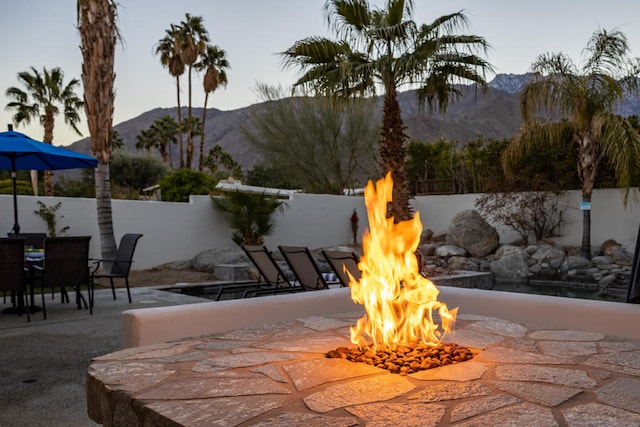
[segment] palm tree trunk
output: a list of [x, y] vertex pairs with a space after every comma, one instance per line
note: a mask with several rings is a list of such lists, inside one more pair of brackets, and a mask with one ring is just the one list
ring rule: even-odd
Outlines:
[[409, 195], [405, 170], [405, 164], [406, 150], [405, 141], [407, 137], [404, 131], [405, 127], [401, 115], [401, 110], [397, 98], [397, 94], [394, 87], [388, 87], [385, 92], [383, 111], [383, 120], [381, 132], [381, 151], [382, 164], [385, 173], [391, 171], [393, 182], [392, 200], [388, 207], [387, 217], [393, 217], [396, 222], [413, 218], [413, 213], [409, 201]]
[[187, 147], [186, 164], [186, 168], [190, 169], [192, 165], [192, 160], [194, 148], [193, 143], [193, 134], [191, 130], [192, 122], [192, 78], [191, 80], [192, 72], [192, 67], [193, 66], [189, 65], [188, 76], [188, 116], [187, 121], [188, 125], [187, 138]]
[[31, 170], [30, 173], [31, 180], [33, 193], [34, 196], [38, 196], [38, 171], [36, 170]]
[[198, 164], [198, 171], [203, 172], [204, 154], [204, 146], [205, 134], [206, 112], [208, 100], [208, 92], [205, 92], [204, 106], [202, 116], [202, 126], [199, 150], [200, 154]]
[[115, 47], [118, 31], [116, 23], [117, 5], [113, 0], [78, 0], [79, 24], [78, 29], [81, 37], [82, 67], [82, 78], [84, 89], [84, 104], [91, 141], [92, 154], [98, 158], [98, 166], [95, 170], [96, 202], [97, 215], [101, 244], [102, 259], [114, 259], [117, 252], [112, 221], [110, 181], [110, 172], [113, 114], [115, 93], [113, 88], [115, 76], [114, 69]]
[[[44, 124], [44, 135], [43, 142], [50, 144], [52, 144], [53, 137], [54, 121], [54, 117], [53, 110], [49, 107], [45, 110]], [[44, 170], [44, 195], [50, 197], [54, 196], [54, 175], [53, 171], [49, 170]]]
[[582, 256], [590, 260], [592, 256], [591, 251], [590, 227], [591, 223], [591, 198], [584, 195], [582, 199], [583, 205], [581, 208], [583, 213], [583, 227], [581, 249], [581, 256]]
[[183, 141], [182, 134], [182, 119], [180, 97], [180, 90], [179, 77], [176, 77], [177, 97], [177, 106], [178, 134], [179, 161], [180, 169], [184, 168]]
[[109, 164], [99, 162], [95, 172], [96, 199], [97, 213], [97, 217], [99, 229], [102, 255], [104, 259], [114, 259], [117, 251], [117, 247], [114, 236], [114, 232], [112, 220], [112, 209], [110, 185], [110, 175]]

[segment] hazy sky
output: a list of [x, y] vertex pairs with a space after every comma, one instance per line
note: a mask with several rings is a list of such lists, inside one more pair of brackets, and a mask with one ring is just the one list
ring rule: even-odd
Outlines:
[[[116, 95], [114, 125], [135, 117], [153, 108], [177, 106], [174, 81], [160, 64], [153, 48], [172, 23], [178, 24], [187, 13], [203, 17], [212, 42], [226, 51], [231, 67], [228, 71], [228, 86], [217, 91], [209, 98], [208, 107], [229, 110], [241, 108], [260, 101], [255, 92], [256, 82], [287, 87], [296, 80], [296, 70], [283, 71], [278, 54], [300, 39], [314, 35], [334, 36], [327, 28], [322, 10], [325, 0], [119, 0], [119, 25], [124, 41], [116, 52]], [[547, 52], [565, 52], [581, 65], [581, 52], [592, 33], [599, 28], [609, 29], [616, 28], [627, 34], [632, 56], [640, 56], [640, 3], [636, 0], [543, 0], [531, 1], [497, 0], [450, 0], [446, 1], [416, 0], [414, 19], [420, 23], [430, 23], [439, 16], [463, 10], [471, 21], [467, 33], [485, 37], [492, 47], [487, 58], [499, 73], [524, 73], [539, 54]], [[0, 50], [2, 57], [0, 69], [0, 129], [6, 130], [6, 124], [11, 123], [11, 113], [4, 109], [9, 100], [3, 95], [7, 88], [19, 85], [17, 73], [34, 67], [38, 69], [59, 67], [65, 72], [65, 82], [81, 76], [81, 57], [76, 24], [76, 0], [21, 0], [4, 3], [0, 21]], [[79, 139], [59, 117], [55, 122], [54, 145], [67, 145]], [[43, 130], [38, 122], [27, 126], [21, 125], [17, 130], [38, 139], [42, 138]], [[203, 102], [200, 79], [194, 79], [194, 106], [201, 107]], [[82, 111], [81, 130], [84, 136], [89, 136]], [[184, 106], [187, 98], [185, 81], [181, 98]], [[381, 6], [383, 0], [372, 2]]]

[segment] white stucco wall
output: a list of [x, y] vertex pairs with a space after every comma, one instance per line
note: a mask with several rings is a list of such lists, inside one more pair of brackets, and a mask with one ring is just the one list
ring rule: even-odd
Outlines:
[[[113, 221], [116, 239], [129, 232], [141, 233], [145, 236], [139, 241], [135, 257], [134, 269], [145, 269], [176, 260], [189, 259], [200, 252], [212, 248], [231, 247], [235, 245], [230, 238], [232, 231], [214, 208], [209, 196], [192, 196], [189, 203], [117, 200], [112, 201]], [[296, 194], [287, 204], [285, 211], [277, 216], [273, 234], [265, 238], [266, 245], [274, 250], [279, 245], [300, 245], [312, 248], [347, 244], [351, 242], [350, 218], [354, 207], [360, 219], [360, 234], [368, 227], [363, 196], [343, 196]], [[50, 207], [61, 200], [62, 206], [58, 212], [59, 226], [70, 226], [69, 235], [92, 235], [90, 257], [100, 258], [100, 244], [94, 199], [18, 196], [19, 222], [23, 232], [47, 232], [46, 224], [33, 211], [38, 209], [38, 199]], [[640, 202], [631, 200], [625, 210], [619, 190], [594, 190], [591, 236], [593, 246], [599, 245], [605, 240], [611, 238], [623, 243], [634, 243], [640, 221]], [[419, 212], [423, 226], [437, 233], [446, 231], [451, 217], [462, 210], [474, 208], [474, 202], [478, 195], [434, 196], [417, 197], [413, 202], [415, 210]], [[557, 239], [560, 243], [580, 246], [582, 233], [582, 213], [579, 209], [580, 192], [570, 192], [567, 212], [568, 222], [562, 237]], [[11, 195], [0, 195], [0, 234], [6, 234], [13, 227], [13, 204]], [[517, 239], [515, 232], [499, 228], [502, 243], [509, 243]]]

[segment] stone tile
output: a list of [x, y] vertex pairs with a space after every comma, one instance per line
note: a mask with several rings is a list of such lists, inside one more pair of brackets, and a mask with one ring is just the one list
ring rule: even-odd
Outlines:
[[199, 344], [200, 341], [189, 340], [180, 342], [159, 344], [141, 347], [134, 347], [94, 358], [94, 360], [127, 360], [150, 359], [175, 355], [190, 350], [192, 346]]
[[552, 357], [534, 353], [532, 352], [526, 352], [508, 348], [497, 346], [485, 350], [474, 357], [474, 360], [479, 361], [486, 361], [504, 363], [520, 363], [543, 364], [567, 364], [571, 363], [568, 359]]
[[445, 413], [445, 407], [442, 405], [426, 403], [415, 404], [395, 403], [373, 403], [345, 408], [351, 413], [359, 417], [366, 422], [366, 427], [385, 427], [395, 425], [401, 425], [404, 427], [424, 427], [437, 426]]
[[488, 370], [488, 365], [472, 361], [467, 361], [460, 363], [447, 365], [436, 368], [421, 371], [408, 375], [412, 378], [423, 380], [439, 380], [462, 381], [469, 381], [481, 378], [484, 373]]
[[548, 406], [557, 406], [582, 392], [580, 389], [555, 385], [545, 384], [540, 384], [511, 381], [492, 381], [493, 384], [501, 390], [510, 394], [516, 395], [524, 400], [534, 403], [541, 403]]
[[359, 422], [354, 417], [338, 417], [321, 415], [317, 414], [297, 412], [290, 412], [251, 424], [254, 427], [271, 427], [294, 426], [317, 427], [345, 427], [358, 426]]
[[197, 351], [190, 351], [184, 353], [156, 358], [154, 360], [161, 363], [179, 363], [192, 362], [205, 359], [211, 356], [211, 352]]
[[275, 365], [266, 365], [250, 369], [249, 371], [255, 373], [259, 373], [265, 375], [269, 378], [273, 380], [278, 382], [287, 383], [287, 380], [284, 375], [282, 371]]
[[624, 341], [620, 342], [606, 341], [602, 341], [597, 343], [599, 351], [602, 353], [619, 352], [632, 351], [636, 350], [640, 350], [640, 340], [635, 340], [633, 341]]
[[484, 349], [496, 344], [504, 340], [504, 337], [486, 332], [466, 328], [464, 329], [456, 329], [454, 333], [447, 335], [447, 340], [459, 344], [457, 345], [480, 349]]
[[545, 355], [563, 358], [569, 358], [585, 356], [596, 354], [598, 351], [597, 343], [593, 342], [557, 341], [539, 341], [538, 345], [540, 349]]
[[521, 364], [515, 365], [505, 365], [497, 366], [494, 371], [495, 376], [500, 380], [507, 381], [526, 381], [541, 382], [579, 388], [592, 388], [597, 386], [597, 382], [591, 378], [582, 370], [551, 367], [545, 366]]
[[513, 349], [520, 351], [534, 353], [539, 353], [540, 350], [537, 345], [538, 341], [527, 337], [523, 337], [515, 338], [507, 337], [502, 341], [500, 342], [500, 346]]
[[285, 321], [281, 322], [277, 322], [265, 324], [258, 327], [239, 329], [218, 334], [213, 335], [214, 337], [231, 340], [262, 340], [270, 334], [282, 333], [286, 333], [287, 330], [291, 331], [293, 326], [296, 324], [296, 321]]
[[530, 403], [522, 403], [501, 408], [483, 415], [478, 416], [471, 420], [457, 424], [456, 427], [486, 427], [488, 426], [495, 427], [531, 426], [542, 427], [557, 427], [558, 425], [550, 409], [537, 406]]
[[569, 341], [598, 341], [605, 338], [605, 334], [596, 332], [591, 332], [568, 330], [541, 330], [533, 332], [528, 335], [532, 338], [542, 340]]
[[354, 346], [349, 339], [337, 335], [333, 333], [327, 332], [321, 333], [305, 336], [295, 336], [295, 339], [283, 340], [278, 340], [270, 342], [266, 342], [258, 345], [256, 347], [276, 350], [325, 353], [338, 347], [350, 347]]
[[520, 324], [502, 321], [479, 321], [470, 325], [469, 327], [475, 329], [492, 333], [498, 335], [510, 337], [521, 337], [525, 336], [527, 332], [527, 328], [521, 325]]
[[354, 323], [361, 317], [365, 314], [364, 306], [360, 309], [349, 312], [339, 313], [334, 313], [326, 314], [326, 317], [340, 319], [344, 319], [352, 323]]
[[271, 394], [289, 394], [290, 392], [286, 387], [267, 378], [256, 376], [252, 378], [203, 377], [199, 376], [190, 378], [181, 378], [174, 381], [166, 381], [154, 388], [141, 392], [135, 396], [136, 399], [163, 400], [201, 399], [213, 397], [224, 397], [258, 395]]
[[600, 401], [606, 404], [638, 413], [640, 413], [640, 380], [627, 378], [619, 378], [612, 383], [596, 391], [596, 395]]
[[505, 394], [501, 394], [487, 397], [481, 397], [472, 400], [461, 402], [455, 406], [451, 413], [451, 422], [457, 422], [474, 416], [492, 411], [512, 404], [522, 402], [517, 397]]
[[612, 426], [621, 427], [638, 427], [640, 424], [640, 414], [629, 412], [624, 410], [601, 404], [595, 403], [591, 403], [568, 408], [561, 411], [568, 427], [582, 427], [586, 426], [601, 427], [608, 427]]
[[[209, 399], [166, 401], [150, 403], [147, 407], [150, 411], [144, 411], [145, 425], [173, 425], [177, 423], [197, 427], [220, 426], [235, 426], [283, 405], [285, 398], [281, 396], [252, 396], [250, 397], [240, 397]], [[163, 417], [173, 420], [175, 423], [168, 424]]]
[[479, 321], [498, 322], [504, 322], [509, 323], [507, 320], [486, 316], [471, 314], [463, 313], [461, 313], [457, 315], [456, 319], [459, 320]]
[[362, 363], [356, 363], [341, 359], [334, 358], [332, 359], [312, 359], [285, 365], [283, 368], [292, 380], [297, 390], [302, 391], [323, 384], [344, 379], [376, 374], [385, 374], [392, 375], [387, 371]]
[[460, 399], [477, 396], [485, 396], [491, 394], [491, 390], [485, 385], [477, 383], [470, 383], [448, 382], [441, 384], [429, 385], [422, 390], [408, 396], [407, 399], [414, 401], [426, 403], [433, 402], [446, 401]]
[[242, 348], [250, 347], [256, 341], [245, 341], [223, 340], [210, 340], [198, 344], [195, 348], [199, 350], [212, 350], [219, 351], [227, 349]]
[[404, 394], [416, 388], [411, 382], [401, 376], [388, 374], [353, 381], [328, 387], [322, 391], [310, 395], [303, 399], [308, 408], [314, 411], [324, 413], [339, 408], [363, 404], [388, 400]]
[[294, 360], [302, 356], [292, 353], [260, 352], [253, 352], [251, 353], [236, 354], [225, 356], [212, 358], [204, 360], [195, 364], [192, 369], [195, 372], [213, 372], [231, 368], [247, 367], [267, 364], [273, 362], [278, 362]]
[[640, 376], [640, 351], [634, 351], [632, 352], [610, 353], [595, 355], [584, 362], [587, 365], [602, 368], [629, 375]]
[[136, 361], [126, 362], [111, 361], [107, 362], [93, 363], [88, 370], [88, 374], [94, 377], [104, 384], [114, 390], [121, 390], [131, 392], [136, 392], [144, 389], [162, 381], [175, 373], [175, 370], [167, 370], [164, 365], [155, 363], [135, 362]]
[[316, 331], [323, 331], [353, 325], [356, 323], [348, 320], [336, 319], [325, 317], [321, 317], [316, 316], [301, 319], [300, 320], [306, 327]]

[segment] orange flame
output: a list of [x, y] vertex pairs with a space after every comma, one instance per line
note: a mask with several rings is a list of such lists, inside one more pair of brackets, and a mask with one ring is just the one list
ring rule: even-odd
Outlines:
[[[449, 311], [446, 305], [437, 300], [439, 291], [431, 281], [420, 274], [420, 270], [415, 253], [420, 241], [422, 226], [418, 213], [410, 220], [394, 223], [394, 219], [386, 217], [387, 205], [392, 199], [393, 181], [389, 172], [384, 179], [379, 180], [374, 188], [373, 182], [369, 181], [364, 193], [370, 229], [363, 235], [363, 255], [358, 266], [362, 273], [359, 282], [350, 276], [351, 299], [355, 302], [364, 305], [366, 313], [351, 329], [351, 341], [362, 349], [371, 341], [374, 349], [383, 346], [394, 349], [399, 345], [422, 342], [429, 345], [438, 345], [455, 322], [457, 308]], [[435, 323], [433, 313], [437, 309], [441, 322], [441, 328]]]

